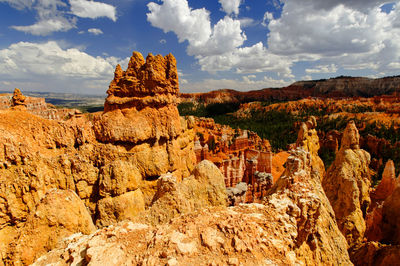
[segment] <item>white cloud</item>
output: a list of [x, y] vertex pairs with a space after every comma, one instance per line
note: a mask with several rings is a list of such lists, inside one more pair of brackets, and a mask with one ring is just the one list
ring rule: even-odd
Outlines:
[[[334, 64], [341, 68], [350, 70], [357, 69], [370, 69], [380, 71], [387, 70], [390, 63], [398, 62], [400, 58], [400, 31], [394, 27], [394, 23], [399, 16], [399, 9], [398, 4], [390, 14], [382, 12], [379, 6], [382, 1], [365, 1], [365, 5], [361, 7], [363, 1], [328, 1], [326, 5], [318, 4], [326, 1], [319, 1], [303, 0], [301, 1], [285, 1], [281, 17], [270, 21], [268, 26], [270, 31], [268, 39], [268, 46], [271, 53], [282, 55], [289, 55], [296, 61], [306, 60], [311, 61], [319, 60], [323, 64]], [[306, 2], [312, 4], [306, 6]]]
[[114, 6], [107, 4], [93, 1], [83, 0], [70, 0], [71, 10], [71, 12], [75, 15], [79, 17], [86, 18], [91, 18], [93, 19], [101, 17], [106, 17], [114, 21], [114, 23], [117, 19], [116, 14], [116, 9]]
[[[25, 9], [34, 10], [37, 14], [37, 22], [31, 25], [15, 25], [10, 27], [13, 29], [34, 35], [46, 36], [54, 32], [67, 31], [76, 28], [77, 20], [76, 16], [88, 18], [108, 17], [114, 21], [116, 21], [116, 9], [111, 5], [92, 1], [82, 0], [70, 0], [69, 2], [71, 6], [61, 0], [0, 0], [0, 2], [5, 2], [9, 4], [13, 7], [20, 10]], [[69, 7], [71, 8], [71, 12], [66, 11]]]
[[267, 12], [264, 13], [263, 20], [261, 23], [262, 26], [267, 27], [270, 21], [273, 20], [273, 14], [267, 11]]
[[304, 75], [306, 76], [301, 77], [301, 80], [307, 81], [308, 80], [312, 80], [312, 76], [308, 75]]
[[[75, 48], [63, 49], [55, 41], [50, 41], [46, 43], [41, 43], [21, 42], [10, 45], [8, 48], [0, 50], [0, 79], [15, 84], [29, 80], [37, 89], [46, 90], [84, 90], [85, 88], [81, 84], [89, 84], [93, 81], [103, 84], [98, 88], [105, 91], [108, 84], [112, 79], [115, 66], [118, 62], [126, 66], [128, 61], [126, 58], [123, 60], [113, 57], [95, 57], [90, 55]], [[71, 86], [75, 83], [77, 87], [60, 88], [60, 84], [63, 86]], [[57, 84], [58, 88], [52, 88], [53, 84]], [[98, 94], [104, 91], [97, 91]]]
[[151, 13], [147, 13], [147, 19], [153, 26], [161, 29], [166, 33], [172, 31], [177, 35], [179, 42], [184, 42], [186, 39], [192, 46], [200, 46], [207, 42], [212, 32], [211, 29], [211, 25], [208, 11], [205, 8], [193, 10], [189, 7], [187, 0], [163, 0], [163, 4], [161, 5], [151, 2], [147, 5]]
[[160, 44], [166, 44], [167, 41], [164, 39], [162, 39], [158, 42], [160, 42]]
[[13, 7], [20, 10], [27, 8], [31, 8], [33, 3], [34, 3], [34, 0], [0, 0], [0, 3], [3, 2], [10, 4]]
[[241, 21], [227, 16], [221, 19], [211, 28], [211, 24], [208, 11], [204, 9], [191, 10], [186, 0], [164, 0], [161, 5], [151, 2], [148, 5], [150, 11], [147, 15], [148, 20], [154, 27], [158, 27], [166, 32], [172, 31], [176, 34], [180, 42], [188, 41], [187, 53], [194, 56], [198, 61], [202, 70], [211, 72], [224, 71], [234, 69], [239, 73], [244, 73], [272, 71], [277, 71], [282, 77], [289, 78], [293, 77], [290, 70], [291, 64], [285, 57], [273, 55], [265, 48], [261, 42], [249, 47], [242, 47], [247, 37], [241, 28]]
[[316, 73], [336, 73], [337, 71], [337, 66], [334, 64], [330, 64], [332, 65], [321, 65], [317, 66], [314, 68], [308, 68], [304, 71], [309, 74]]
[[99, 35], [103, 34], [103, 31], [101, 29], [95, 28], [91, 28], [87, 30], [89, 31], [88, 32], [95, 35]]
[[207, 92], [211, 90], [226, 89], [233, 89], [241, 91], [245, 91], [263, 88], [268, 88], [281, 87], [289, 85], [295, 81], [291, 80], [287, 81], [281, 79], [277, 80], [267, 76], [259, 80], [255, 80], [247, 76], [243, 76], [242, 79], [206, 79], [202, 81], [198, 82], [190, 82], [186, 84], [181, 84], [181, 92]]
[[63, 31], [67, 31], [73, 28], [76, 28], [76, 20], [74, 19], [69, 20], [63, 17], [54, 17], [52, 18], [39, 20], [38, 22], [32, 25], [26, 26], [11, 26], [13, 29], [34, 35], [38, 35], [45, 36], [53, 32]]
[[222, 7], [222, 10], [228, 14], [228, 15], [233, 14], [238, 15], [239, 13], [239, 7], [241, 3], [241, 0], [218, 0]]
[[242, 18], [239, 19], [240, 23], [240, 26], [243, 28], [250, 27], [256, 25], [256, 21], [254, 19], [246, 17]]
[[212, 33], [209, 37], [207, 41], [197, 45], [197, 43], [192, 44], [190, 43], [187, 51], [189, 55], [204, 56], [208, 56], [217, 55], [233, 51], [238, 47], [242, 45], [246, 39], [246, 35], [241, 30], [241, 25], [239, 20], [235, 20], [227, 16], [217, 22], [217, 23], [213, 28]]

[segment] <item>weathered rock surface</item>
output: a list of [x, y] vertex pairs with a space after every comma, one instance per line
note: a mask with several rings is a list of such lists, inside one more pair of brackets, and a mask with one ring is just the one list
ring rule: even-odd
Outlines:
[[[28, 110], [0, 110], [0, 238], [8, 243], [2, 246], [13, 247], [18, 239], [6, 236], [11, 232], [20, 234], [46, 193], [52, 189], [71, 190], [76, 193], [88, 209], [92, 219], [97, 226], [105, 226], [127, 219], [131, 219], [150, 206], [157, 190], [157, 177], [171, 171], [179, 182], [193, 171], [195, 164], [193, 123], [188, 119], [179, 117], [175, 100], [178, 89], [175, 60], [172, 55], [166, 57], [156, 56], [149, 56], [140, 73], [133, 78], [139, 56], [135, 53], [127, 70], [126, 80], [121, 76], [121, 82], [111, 83], [109, 93], [106, 103], [107, 111], [102, 113], [74, 116], [67, 120], [49, 120], [34, 115]], [[15, 259], [16, 254], [12, 253], [2, 259], [10, 261]], [[52, 240], [52, 244], [66, 235], [60, 234]], [[120, 77], [121, 73], [117, 66], [116, 77]], [[121, 85], [121, 90], [116, 87]]]
[[147, 221], [152, 224], [158, 224], [168, 222], [177, 215], [189, 213], [203, 209], [212, 206], [227, 206], [227, 196], [224, 181], [224, 177], [216, 166], [210, 161], [204, 160], [196, 166], [191, 176], [184, 179], [179, 184], [176, 180], [176, 177], [169, 173], [161, 176], [158, 182], [158, 189], [153, 199], [152, 206], [144, 216], [143, 221]]
[[197, 137], [195, 144], [195, 151], [197, 163], [205, 159], [213, 162], [221, 171], [225, 177], [225, 186], [233, 188], [239, 183], [244, 182], [249, 185], [243, 202], [261, 202], [261, 199], [266, 195], [266, 191], [270, 188], [273, 182], [269, 182], [261, 177], [272, 173], [272, 155], [271, 146], [268, 140], [263, 140], [255, 133], [247, 130], [233, 129], [227, 126], [216, 124], [212, 118], [196, 118], [194, 127]]
[[26, 107], [25, 99], [26, 101], [26, 98], [17, 87], [14, 91], [12, 98], [12, 105], [13, 107], [22, 106]]
[[400, 258], [400, 246], [385, 245], [378, 242], [367, 242], [358, 247], [351, 251], [351, 258], [354, 265], [361, 266], [381, 266], [394, 265], [398, 265]]
[[[232, 207], [212, 207], [181, 215], [164, 224], [155, 227], [141, 222], [124, 222], [117, 225], [102, 229], [89, 236], [75, 235], [66, 240], [63, 247], [52, 251], [38, 260], [34, 265], [46, 265], [52, 263], [59, 265], [74, 264], [101, 265], [107, 264], [118, 265], [245, 265], [293, 265], [297, 264], [318, 265], [352, 265], [349, 259], [346, 240], [340, 232], [335, 221], [333, 211], [322, 189], [319, 176], [311, 173], [310, 158], [308, 153], [302, 150], [292, 151], [285, 174], [276, 184], [265, 205], [253, 203]], [[173, 202], [173, 196], [179, 187], [171, 175], [161, 177], [158, 200], [167, 198]], [[203, 166], [194, 171], [194, 175], [211, 180], [208, 174], [218, 170], [208, 162], [202, 162]], [[223, 185], [222, 175], [218, 178]]]
[[296, 141], [296, 147], [300, 147], [311, 154], [311, 163], [313, 171], [318, 171], [319, 175], [322, 179], [325, 174], [325, 167], [323, 162], [321, 158], [319, 157], [318, 152], [320, 147], [319, 142], [319, 138], [316, 129], [317, 124], [316, 119], [313, 115], [306, 122], [301, 123], [300, 129], [298, 133], [298, 137]]
[[333, 163], [327, 171], [326, 176], [323, 180], [323, 187], [335, 213], [339, 228], [348, 241], [349, 245], [353, 245], [363, 240], [366, 227], [364, 219], [367, 210], [371, 202], [369, 194], [370, 186], [370, 174], [369, 170], [370, 156], [367, 152], [359, 148], [359, 133], [353, 121], [350, 121], [344, 131], [341, 143], [341, 147]]
[[[78, 196], [72, 190], [50, 190], [44, 197], [36, 207], [34, 211], [30, 213], [24, 226], [20, 229], [18, 239], [16, 243], [15, 249], [9, 249], [8, 251], [14, 253], [12, 263], [17, 264], [30, 264], [41, 255], [57, 247], [58, 241], [72, 234], [77, 233], [90, 234], [96, 230], [89, 213], [85, 206]], [[7, 264], [12, 262], [6, 260]]]

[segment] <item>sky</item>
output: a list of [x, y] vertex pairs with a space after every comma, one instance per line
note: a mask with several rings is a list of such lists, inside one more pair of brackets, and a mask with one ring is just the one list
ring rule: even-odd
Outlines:
[[0, 91], [18, 88], [27, 91], [65, 92], [104, 95], [112, 78], [115, 67], [118, 63], [125, 69], [133, 51], [139, 51], [145, 56], [149, 53], [166, 55], [171, 52], [177, 60], [181, 92], [202, 92], [226, 88], [244, 91], [272, 87], [282, 87], [299, 80], [321, 79], [343, 75], [368, 77], [375, 78], [400, 74], [400, 1], [358, 0], [158, 0], [0, 0]]

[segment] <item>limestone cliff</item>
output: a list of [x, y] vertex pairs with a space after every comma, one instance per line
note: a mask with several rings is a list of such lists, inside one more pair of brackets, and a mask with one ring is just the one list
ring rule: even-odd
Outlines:
[[366, 227], [364, 219], [366, 212], [371, 201], [369, 196], [370, 184], [370, 174], [369, 170], [370, 156], [367, 152], [359, 148], [359, 134], [354, 122], [350, 121], [344, 131], [341, 143], [341, 147], [337, 154], [334, 162], [327, 171], [326, 176], [323, 180], [323, 187], [335, 213], [339, 228], [348, 241], [349, 245], [353, 245], [362, 241], [365, 233]]

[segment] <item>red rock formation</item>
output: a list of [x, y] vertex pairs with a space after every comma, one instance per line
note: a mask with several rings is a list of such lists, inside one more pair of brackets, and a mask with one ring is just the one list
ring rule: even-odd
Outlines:
[[359, 77], [338, 77], [325, 80], [309, 81], [302, 81], [296, 82], [286, 87], [278, 88], [268, 88], [260, 90], [256, 90], [245, 92], [241, 92], [233, 90], [219, 90], [206, 93], [180, 94], [180, 96], [184, 101], [212, 103], [219, 102], [246, 102], [257, 101], [280, 100], [296, 100], [309, 97], [332, 98], [357, 97], [370, 97], [382, 95], [388, 95], [392, 94], [395, 99], [390, 101], [396, 101], [396, 98], [399, 99], [398, 92], [400, 84], [400, 76], [395, 77], [388, 77], [376, 79], [372, 79]]
[[359, 148], [359, 134], [354, 122], [350, 120], [342, 136], [341, 147], [334, 161], [328, 170], [322, 184], [326, 194], [329, 199], [335, 213], [339, 228], [346, 238], [350, 246], [362, 242], [366, 228], [364, 217], [371, 201], [369, 196], [370, 184], [370, 173], [369, 169], [370, 157], [369, 153]]
[[[198, 118], [196, 122], [195, 130], [199, 136], [195, 143], [195, 150], [197, 163], [205, 159], [210, 160], [216, 164], [224, 175], [226, 186], [232, 188], [242, 181], [248, 184], [248, 191], [245, 197], [247, 202], [255, 202], [259, 201], [264, 197], [267, 190], [272, 184], [272, 154], [270, 145], [267, 140], [261, 140], [255, 133], [244, 130], [234, 130], [227, 126], [222, 126], [214, 123], [212, 119]], [[268, 177], [264, 176], [266, 174], [270, 175]]]
[[26, 98], [17, 87], [14, 91], [12, 99], [12, 105], [13, 107], [22, 106], [26, 106], [25, 99], [26, 101]]
[[[124, 222], [112, 227], [104, 228], [89, 236], [75, 236], [65, 240], [61, 248], [52, 251], [38, 260], [35, 265], [64, 264], [70, 261], [102, 265], [108, 264], [117, 265], [131, 264], [138, 265], [150, 264], [159, 265], [258, 265], [262, 264], [271, 265], [351, 265], [347, 250], [347, 242], [337, 227], [332, 209], [321, 187], [319, 175], [312, 174], [309, 154], [303, 150], [291, 151], [285, 176], [279, 180], [274, 188], [274, 192], [266, 197], [267, 204], [245, 204], [229, 208], [215, 207], [181, 215], [165, 224], [154, 226], [145, 223], [143, 217], [133, 222]], [[175, 202], [177, 185], [165, 176], [162, 198], [171, 200], [171, 204], [163, 204], [162, 214], [175, 209], [177, 205], [184, 204], [180, 207], [191, 207], [191, 202], [185, 205], [179, 198]]]
[[[24, 96], [20, 90], [16, 89], [15, 93], [14, 91], [15, 96], [11, 94], [5, 94], [0, 96], [0, 110], [4, 110], [12, 108], [16, 109], [15, 105], [20, 106], [23, 106], [22, 110], [24, 110], [35, 115], [42, 117], [46, 119], [57, 120], [64, 120], [76, 115], [81, 115], [81, 111], [76, 109], [60, 108], [56, 108], [51, 105], [46, 103], [44, 98]], [[13, 102], [13, 98], [15, 98], [15, 104]], [[21, 110], [21, 107], [17, 107], [17, 109]]]
[[[157, 180], [160, 175], [170, 172], [176, 176], [179, 182], [193, 171], [195, 165], [193, 119], [186, 119], [179, 117], [175, 101], [178, 87], [177, 82], [175, 61], [171, 55], [164, 58], [150, 56], [137, 76], [135, 62], [141, 58], [135, 53], [125, 74], [114, 86], [112, 81], [106, 103], [107, 111], [103, 113], [75, 116], [65, 121], [49, 120], [33, 114], [28, 110], [0, 110], [0, 249], [0, 260], [5, 263], [21, 264], [21, 249], [15, 251], [16, 235], [20, 234], [31, 216], [35, 214], [44, 195], [52, 189], [73, 190], [85, 205], [96, 225], [103, 226], [134, 217], [151, 205], [157, 189]], [[55, 228], [43, 234], [43, 242], [49, 237], [52, 243], [65, 235], [57, 234], [58, 230]], [[40, 246], [37, 250], [40, 254], [48, 247]], [[52, 217], [49, 222], [52, 227], [62, 223], [54, 223]], [[121, 75], [117, 66], [116, 77]], [[40, 235], [40, 228], [36, 235]], [[155, 89], [146, 91], [146, 88]]]

